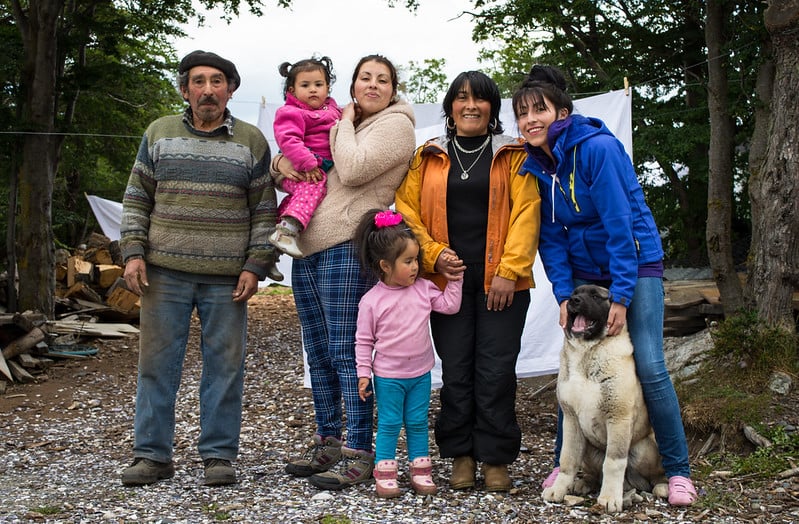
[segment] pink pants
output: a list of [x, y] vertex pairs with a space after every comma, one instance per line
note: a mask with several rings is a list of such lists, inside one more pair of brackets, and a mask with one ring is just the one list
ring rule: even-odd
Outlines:
[[317, 182], [297, 181], [286, 178], [282, 182], [282, 188], [284, 192], [289, 193], [283, 199], [278, 209], [278, 214], [280, 218], [287, 216], [292, 217], [299, 221], [305, 230], [312, 217], [314, 212], [326, 194], [326, 189], [327, 174], [322, 170], [323, 179]]

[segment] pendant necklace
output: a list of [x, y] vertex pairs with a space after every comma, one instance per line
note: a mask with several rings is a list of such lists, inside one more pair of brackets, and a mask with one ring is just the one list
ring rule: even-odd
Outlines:
[[[455, 146], [455, 150], [454, 151], [457, 162], [461, 170], [460, 179], [464, 181], [468, 180], [470, 177], [470, 170], [474, 167], [481, 157], [483, 152], [490, 142], [491, 135], [489, 134], [484, 142], [477, 148], [473, 150], [467, 150], [461, 147], [457, 140], [457, 137], [453, 137], [453, 142]], [[458, 154], [458, 150], [459, 150], [467, 154], [479, 153], [473, 162], [468, 168], [464, 168], [463, 164]]]

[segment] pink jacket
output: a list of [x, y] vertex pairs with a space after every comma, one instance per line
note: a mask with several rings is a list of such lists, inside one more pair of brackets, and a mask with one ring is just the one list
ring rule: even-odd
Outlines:
[[339, 119], [341, 115], [341, 110], [332, 97], [328, 97], [320, 108], [312, 109], [287, 91], [285, 104], [276, 111], [273, 126], [276, 141], [283, 155], [290, 160], [295, 170], [305, 172], [321, 166], [323, 159], [332, 159], [330, 147], [330, 130]]

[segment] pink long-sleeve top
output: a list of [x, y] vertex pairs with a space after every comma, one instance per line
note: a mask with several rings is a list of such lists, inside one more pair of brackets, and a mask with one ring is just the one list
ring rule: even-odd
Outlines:
[[275, 138], [282, 154], [290, 160], [295, 170], [305, 172], [321, 166], [323, 159], [332, 159], [330, 144], [330, 130], [341, 116], [341, 110], [332, 97], [328, 97], [320, 108], [314, 109], [287, 92], [285, 104], [276, 111], [273, 123]]
[[446, 314], [454, 314], [460, 309], [462, 294], [462, 281], [449, 281], [442, 292], [431, 280], [418, 278], [410, 287], [391, 287], [380, 281], [363, 296], [360, 302], [357, 324], [355, 351], [358, 378], [371, 378], [372, 374], [386, 378], [412, 378], [419, 377], [433, 368], [435, 360], [433, 346], [429, 328], [430, 311]]

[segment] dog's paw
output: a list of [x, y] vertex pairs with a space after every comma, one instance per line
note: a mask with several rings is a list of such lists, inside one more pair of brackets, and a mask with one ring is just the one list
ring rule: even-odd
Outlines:
[[594, 479], [590, 478], [579, 478], [574, 481], [571, 491], [574, 494], [583, 496], [589, 494], [597, 488], [598, 484]]
[[559, 503], [563, 501], [566, 492], [562, 490], [556, 490], [554, 486], [543, 489], [542, 497], [544, 501], [550, 502], [554, 502]]
[[653, 495], [657, 497], [667, 499], [669, 495], [669, 487], [667, 482], [661, 483], [656, 484], [652, 490]]
[[597, 500], [597, 504], [604, 508], [607, 513], [616, 513], [622, 511], [623, 507], [623, 498], [621, 497], [604, 496], [601, 493]]

